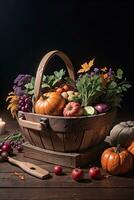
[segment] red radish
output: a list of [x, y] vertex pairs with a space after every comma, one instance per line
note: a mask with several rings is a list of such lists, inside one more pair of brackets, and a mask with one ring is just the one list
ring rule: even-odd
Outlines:
[[100, 175], [100, 168], [98, 167], [91, 167], [89, 170], [89, 176], [94, 179], [98, 178]]
[[80, 104], [76, 102], [69, 102], [65, 107], [63, 111], [63, 115], [67, 117], [75, 116], [79, 116], [82, 115], [83, 111], [83, 109], [82, 109]]
[[55, 165], [54, 168], [54, 170], [53, 170], [56, 175], [61, 175], [63, 170], [62, 171], [62, 167], [59, 165]]
[[101, 104], [97, 104], [93, 107], [100, 113], [103, 113], [108, 111], [109, 110], [109, 106], [107, 104], [99, 103]]
[[73, 169], [71, 174], [72, 180], [73, 178], [76, 182], [77, 181], [83, 178], [84, 174], [83, 170], [79, 168], [75, 168], [76, 169]]

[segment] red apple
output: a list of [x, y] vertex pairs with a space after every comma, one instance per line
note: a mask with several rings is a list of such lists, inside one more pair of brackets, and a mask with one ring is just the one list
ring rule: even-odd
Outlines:
[[98, 167], [91, 167], [89, 170], [89, 176], [94, 179], [98, 178], [100, 175], [100, 168]]
[[54, 170], [53, 170], [56, 175], [61, 175], [62, 174], [62, 170], [63, 170], [61, 166], [59, 165], [55, 165], [54, 168]]
[[73, 169], [71, 174], [72, 180], [73, 178], [76, 182], [77, 181], [83, 178], [84, 174], [83, 170], [79, 168], [75, 168], [76, 169]]

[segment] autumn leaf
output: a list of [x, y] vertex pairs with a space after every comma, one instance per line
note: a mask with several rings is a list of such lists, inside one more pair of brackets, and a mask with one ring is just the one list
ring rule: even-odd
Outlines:
[[83, 73], [89, 71], [92, 66], [93, 66], [95, 58], [94, 57], [91, 61], [90, 60], [88, 64], [87, 62], [80, 66], [83, 67], [77, 72], [79, 73]]

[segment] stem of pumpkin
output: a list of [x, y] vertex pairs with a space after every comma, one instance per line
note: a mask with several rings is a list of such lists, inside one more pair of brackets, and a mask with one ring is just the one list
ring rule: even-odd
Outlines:
[[118, 144], [115, 150], [115, 153], [120, 153], [120, 144]]
[[48, 97], [42, 94], [41, 97], [42, 95], [43, 100], [49, 99], [48, 98]]

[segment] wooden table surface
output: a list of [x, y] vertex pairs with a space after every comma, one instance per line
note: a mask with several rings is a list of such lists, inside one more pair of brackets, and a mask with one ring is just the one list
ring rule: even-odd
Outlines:
[[[73, 181], [70, 175], [72, 169], [63, 167], [65, 173], [61, 176], [56, 176], [53, 172], [53, 165], [38, 161], [26, 158], [23, 155], [23, 153], [20, 153], [15, 157], [19, 160], [28, 161], [38, 165], [45, 169], [49, 171], [51, 176], [45, 180], [41, 180], [27, 174], [20, 169], [8, 163], [0, 163], [0, 200], [31, 200], [64, 200], [89, 200], [87, 199], [95, 200], [99, 199], [100, 200], [113, 200], [118, 199], [124, 200], [128, 199], [129, 200], [134, 199], [134, 169], [128, 174], [124, 176], [110, 176], [103, 171], [102, 170], [103, 177], [99, 180], [91, 180], [88, 176], [88, 167], [84, 169], [85, 173], [85, 176], [83, 180], [79, 182]], [[18, 125], [17, 125], [16, 121], [12, 120], [6, 113], [1, 113], [2, 117], [7, 123], [6, 130], [10, 133], [15, 131], [19, 129]], [[24, 180], [21, 180], [19, 176], [17, 176], [15, 172], [24, 174]], [[132, 119], [132, 115], [124, 115], [126, 116], [125, 120]], [[117, 119], [120, 120], [120, 118]], [[92, 164], [95, 165], [95, 163]]]

